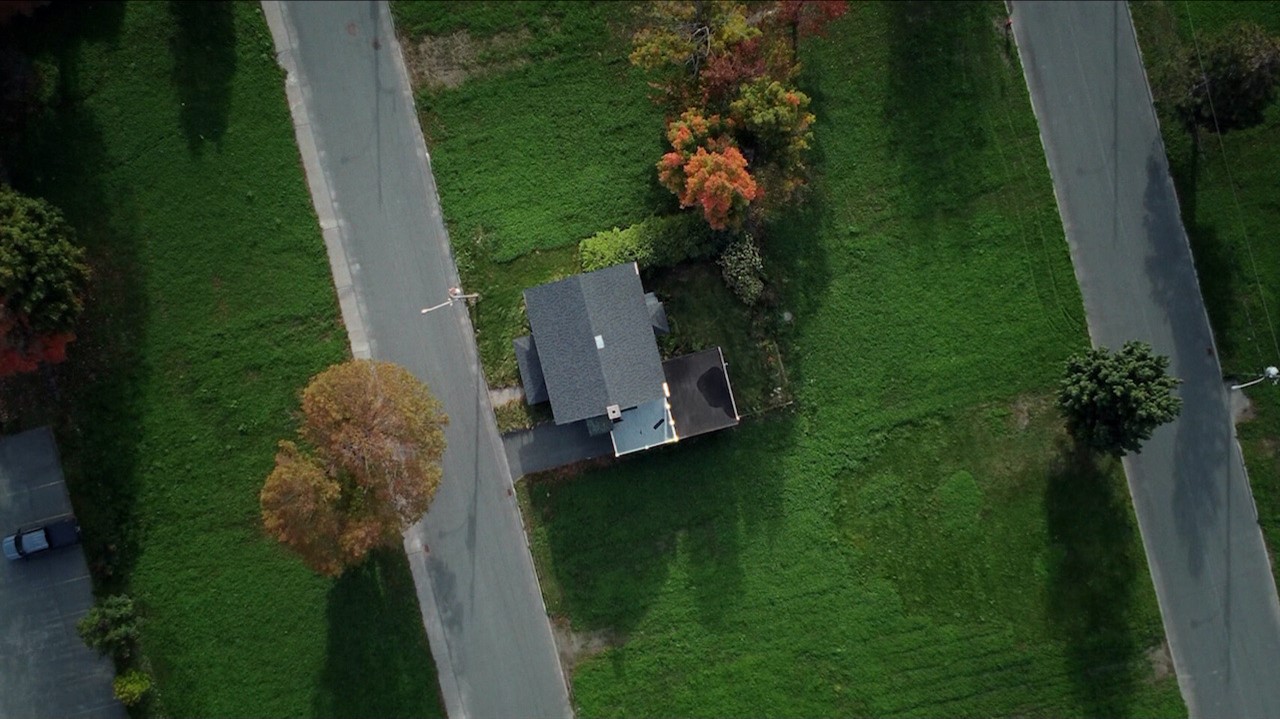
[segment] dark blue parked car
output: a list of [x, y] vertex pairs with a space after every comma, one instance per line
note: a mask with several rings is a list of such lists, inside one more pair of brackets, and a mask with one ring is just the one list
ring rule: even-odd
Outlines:
[[3, 551], [6, 558], [12, 561], [24, 559], [54, 549], [71, 545], [80, 541], [80, 528], [73, 516], [53, 521], [40, 527], [25, 529], [4, 537], [3, 542]]

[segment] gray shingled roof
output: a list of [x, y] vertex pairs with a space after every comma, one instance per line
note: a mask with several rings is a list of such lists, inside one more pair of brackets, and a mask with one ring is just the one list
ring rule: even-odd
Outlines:
[[654, 293], [650, 292], [645, 295], [645, 302], [651, 318], [651, 324], [655, 332], [661, 334], [669, 333], [670, 329], [663, 304], [659, 301]]
[[664, 396], [662, 385], [665, 380], [649, 310], [634, 262], [578, 275], [524, 291], [524, 297], [537, 352], [556, 424], [564, 424], [604, 414], [610, 404], [626, 409]]
[[532, 336], [528, 335], [516, 338], [513, 342], [526, 403], [532, 405], [548, 401], [548, 395], [537, 349]]

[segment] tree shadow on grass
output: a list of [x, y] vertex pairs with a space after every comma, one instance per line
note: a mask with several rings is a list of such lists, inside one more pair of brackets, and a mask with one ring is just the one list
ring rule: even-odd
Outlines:
[[976, 63], [995, 60], [996, 53], [977, 54], [977, 44], [990, 34], [990, 6], [982, 3], [905, 1], [888, 3], [889, 61], [884, 121], [888, 127], [892, 153], [898, 158], [905, 192], [902, 201], [913, 217], [927, 218], [960, 210], [979, 192], [974, 183], [982, 178], [980, 171], [987, 162], [985, 148], [989, 140], [982, 119], [982, 98], [976, 83], [981, 72]]
[[98, 121], [84, 100], [96, 90], [94, 77], [84, 77], [80, 59], [83, 43], [115, 40], [125, 9], [118, 3], [51, 8], [24, 21], [23, 50], [57, 68], [47, 110], [26, 131], [9, 159], [14, 186], [21, 192], [46, 199], [62, 210], [76, 231], [79, 243], [85, 247], [93, 274], [67, 361], [48, 370], [40, 383], [28, 381], [19, 400], [23, 405], [11, 431], [48, 422], [54, 424], [75, 511], [85, 531], [85, 546], [99, 591], [109, 592], [125, 590], [136, 556], [140, 530], [135, 505], [141, 414], [139, 395], [148, 373], [137, 352], [147, 330], [146, 272], [139, 257], [138, 208], [130, 188], [103, 183], [118, 164], [108, 156]]
[[172, 79], [180, 100], [179, 119], [190, 151], [195, 154], [202, 152], [206, 143], [219, 143], [227, 128], [232, 82], [236, 65], [235, 46], [234, 4], [215, 0], [172, 0], [169, 6], [175, 22], [176, 31], [170, 40], [170, 50], [174, 59]]
[[1134, 553], [1139, 540], [1120, 481], [1115, 480], [1117, 460], [1096, 457], [1062, 439], [1050, 470], [1044, 503], [1052, 547], [1049, 574], [1049, 615], [1067, 646], [1069, 671], [1088, 716], [1122, 716], [1127, 715], [1143, 647], [1138, 646], [1128, 621], [1140, 563]]
[[405, 555], [398, 548], [376, 551], [366, 562], [342, 575], [329, 591], [327, 612], [329, 628], [326, 659], [317, 695], [313, 699], [314, 715], [329, 717], [395, 717], [444, 716], [433, 662], [416, 598], [416, 591]]

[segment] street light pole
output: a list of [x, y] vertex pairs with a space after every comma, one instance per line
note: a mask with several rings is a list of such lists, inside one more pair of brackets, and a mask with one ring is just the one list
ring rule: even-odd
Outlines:
[[1230, 389], [1239, 390], [1257, 384], [1265, 380], [1269, 380], [1274, 384], [1280, 381], [1280, 369], [1275, 366], [1269, 366], [1265, 368], [1263, 375], [1253, 380], [1237, 385], [1233, 385]]
[[424, 308], [420, 310], [420, 314], [426, 315], [430, 312], [450, 305], [459, 300], [477, 299], [481, 296], [477, 293], [464, 293], [459, 287], [450, 287], [448, 290], [448, 299], [436, 305]]

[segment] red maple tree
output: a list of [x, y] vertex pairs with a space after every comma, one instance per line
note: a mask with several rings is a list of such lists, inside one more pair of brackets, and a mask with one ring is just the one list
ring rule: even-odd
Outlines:
[[700, 206], [710, 227], [719, 231], [740, 223], [748, 205], [760, 195], [759, 187], [747, 170], [747, 161], [736, 147], [731, 146], [721, 150], [709, 151], [701, 146], [686, 160], [678, 164], [682, 158], [676, 153], [668, 153], [659, 164], [659, 170], [666, 186], [678, 195], [683, 207]]

